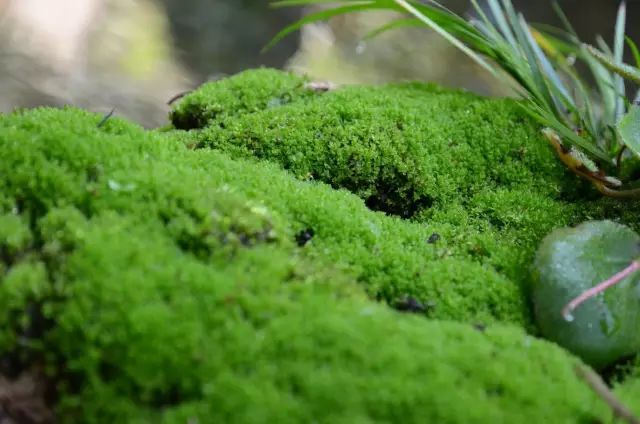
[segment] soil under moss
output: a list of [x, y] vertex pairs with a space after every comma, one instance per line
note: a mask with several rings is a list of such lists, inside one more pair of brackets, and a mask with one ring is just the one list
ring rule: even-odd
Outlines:
[[[23, 111], [0, 117], [0, 343], [2, 374], [12, 378], [37, 371], [47, 377], [47, 399], [61, 422], [330, 422], [605, 422], [611, 414], [574, 372], [578, 360], [557, 346], [536, 338], [525, 291], [529, 265], [537, 244], [551, 229], [593, 218], [616, 219], [638, 229], [638, 205], [602, 200], [562, 168], [534, 126], [511, 100], [491, 100], [420, 84], [349, 88], [323, 94], [306, 88], [304, 79], [272, 70], [255, 70], [209, 85], [179, 101], [171, 117], [177, 129], [151, 132], [113, 117], [98, 127], [102, 117], [72, 108]], [[395, 312], [393, 306], [419, 314]]]

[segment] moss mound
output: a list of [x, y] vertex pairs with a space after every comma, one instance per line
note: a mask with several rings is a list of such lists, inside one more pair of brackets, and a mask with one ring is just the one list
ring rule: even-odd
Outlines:
[[[361, 198], [370, 209], [411, 220], [430, 230], [440, 240], [432, 249], [431, 276], [437, 271], [466, 285], [477, 286], [476, 274], [486, 282], [494, 271], [521, 286], [525, 286], [534, 252], [542, 238], [553, 229], [600, 217], [620, 219], [633, 226], [638, 222], [634, 215], [640, 208], [601, 199], [582, 181], [565, 169], [541, 135], [538, 127], [525, 117], [517, 101], [488, 99], [427, 84], [409, 83], [374, 87], [351, 87], [300, 99], [277, 107], [248, 109], [242, 106], [236, 115], [220, 118], [188, 133], [179, 132], [176, 136], [190, 148], [209, 148], [225, 152], [235, 158], [253, 158], [276, 163], [303, 181], [321, 181], [339, 189], [346, 189]], [[303, 79], [285, 73], [262, 70], [242, 73], [225, 81], [206, 85], [176, 105], [174, 115], [183, 116], [189, 108], [203, 111], [211, 104], [237, 107], [237, 100], [229, 101], [229, 87], [255, 84], [256, 78], [262, 79], [263, 91], [242, 99], [249, 104], [258, 103], [265, 92], [276, 92], [296, 78], [302, 85]], [[433, 303], [429, 296], [408, 287], [403, 290], [419, 297], [423, 302]], [[385, 299], [397, 297], [403, 291], [382, 287]], [[486, 271], [481, 271], [473, 264], [481, 264]]]
[[[407, 218], [456, 201], [464, 203], [476, 194], [497, 189], [521, 189], [548, 197], [559, 198], [576, 184], [576, 179], [568, 176], [540, 135], [538, 128], [524, 118], [515, 101], [483, 99], [466, 93], [446, 91], [432, 85], [412, 84], [347, 88], [323, 94], [310, 101], [299, 101], [273, 108], [237, 108], [239, 99], [229, 100], [229, 86], [251, 84], [260, 76], [265, 87], [274, 86], [261, 91], [271, 93], [290, 83], [292, 76], [284, 74], [246, 72], [221, 83], [209, 84], [186, 98], [175, 109], [173, 121], [177, 124], [193, 109], [204, 111], [212, 105], [228, 105], [221, 108], [238, 110], [238, 115], [209, 122], [208, 128], [197, 136], [198, 146], [224, 150], [235, 156], [251, 156], [276, 162], [300, 178], [319, 180], [338, 188], [345, 188], [361, 197], [371, 209]], [[256, 93], [250, 101], [240, 92], [239, 97], [248, 104], [260, 103], [264, 93]], [[202, 112], [193, 114], [197, 118]]]
[[276, 107], [313, 96], [314, 92], [306, 87], [306, 79], [271, 69], [261, 69], [244, 73], [242, 78], [229, 78], [213, 83], [206, 84], [196, 91], [180, 101], [179, 106], [171, 112], [171, 121], [176, 128], [183, 129], [202, 128], [212, 123], [243, 114]]
[[[183, 100], [174, 113], [203, 128], [190, 132], [150, 132], [115, 118], [97, 127], [102, 117], [75, 109], [39, 109], [0, 117], [0, 340], [2, 376], [39, 375], [47, 385], [45, 396], [61, 422], [450, 422], [593, 421], [607, 418], [606, 408], [574, 374], [576, 359], [556, 346], [527, 335], [531, 320], [520, 285], [529, 253], [548, 230], [589, 214], [613, 214], [627, 220], [612, 202], [570, 202], [571, 191], [555, 161], [544, 162], [542, 148], [513, 162], [514, 176], [506, 181], [509, 166], [492, 174], [488, 160], [476, 166], [495, 177], [486, 189], [457, 179], [454, 168], [431, 163], [442, 181], [461, 184], [460, 193], [446, 188], [409, 220], [370, 210], [358, 187], [307, 180], [300, 172], [282, 170], [282, 164], [257, 163], [252, 152], [231, 143], [224, 135], [276, 111], [304, 128], [308, 121], [293, 113], [339, 97], [337, 93], [309, 93], [294, 76], [263, 70], [213, 84]], [[351, 93], [355, 99], [406, 97], [413, 102], [439, 95], [476, 105], [481, 100], [431, 87], [409, 85], [389, 88], [392, 97], [374, 89]], [[260, 90], [247, 89], [241, 97], [232, 96], [244, 81], [253, 81]], [[216, 107], [210, 110], [203, 101], [218, 90], [223, 91]], [[428, 318], [395, 312], [384, 303], [420, 312]], [[189, 149], [195, 144], [208, 145], [215, 133], [220, 149]], [[388, 152], [392, 158], [402, 139], [399, 134]], [[422, 187], [413, 173], [408, 186]], [[546, 173], [536, 174], [537, 161]], [[274, 96], [288, 101], [270, 103]], [[538, 181], [528, 193], [523, 188]]]

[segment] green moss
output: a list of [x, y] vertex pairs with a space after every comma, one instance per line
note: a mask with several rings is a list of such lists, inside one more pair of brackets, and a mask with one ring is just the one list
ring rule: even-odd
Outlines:
[[[180, 247], [199, 256], [209, 254], [211, 244], [223, 240], [226, 249], [261, 242], [274, 243], [291, 249], [297, 233], [309, 227], [315, 231], [315, 237], [302, 250], [306, 256], [321, 262], [336, 263], [366, 287], [371, 295], [390, 301], [414, 293], [420, 300], [437, 305], [430, 312], [432, 317], [487, 322], [498, 320], [521, 323], [528, 321], [518, 287], [479, 261], [465, 260], [470, 256], [458, 248], [453, 258], [469, 271], [435, 264], [445, 249], [458, 244], [457, 240], [442, 240], [435, 248], [425, 241], [438, 227], [405, 222], [368, 211], [359, 199], [345, 192], [336, 192], [323, 185], [297, 182], [272, 166], [258, 166], [244, 162], [235, 162], [218, 153], [204, 151], [190, 152], [179, 145], [132, 127], [126, 128], [117, 120], [102, 129], [94, 128], [93, 119], [78, 111], [58, 112], [44, 110], [11, 119], [11, 126], [15, 132], [22, 124], [32, 134], [35, 123], [45, 120], [53, 123], [52, 128], [42, 127], [42, 141], [30, 135], [30, 147], [19, 133], [10, 134], [17, 142], [6, 142], [7, 160], [2, 165], [16, 170], [3, 184], [9, 184], [6, 194], [20, 197], [25, 212], [36, 218], [61, 205], [72, 205], [87, 216], [106, 210], [115, 210], [145, 222], [153, 218], [159, 221]], [[84, 130], [78, 125], [71, 134], [65, 127], [55, 127], [56, 119], [74, 117], [88, 122]], [[464, 299], [470, 309], [452, 306], [457, 298]], [[23, 163], [30, 163], [39, 172], [35, 175]], [[462, 281], [457, 275], [468, 276]]]
[[177, 105], [170, 115], [175, 128], [186, 129], [202, 128], [209, 124], [231, 117], [277, 107], [313, 96], [313, 91], [305, 87], [306, 79], [293, 75], [270, 69], [261, 69], [244, 72], [232, 78], [205, 84], [195, 92], [184, 97]]
[[6, 263], [14, 263], [21, 255], [25, 254], [32, 242], [32, 235], [27, 224], [22, 217], [14, 213], [0, 215], [0, 260]]
[[628, 373], [623, 381], [621, 381], [614, 385], [614, 393], [619, 400], [637, 416], [640, 415], [640, 402], [637, 401], [640, 397], [640, 356], [634, 359], [629, 365], [627, 369]]
[[[432, 163], [446, 189], [429, 209], [420, 209], [410, 221], [368, 210], [363, 196], [316, 181], [301, 181], [278, 164], [256, 163], [256, 159], [232, 158], [236, 151], [191, 150], [179, 142], [209, 134], [213, 126], [198, 132], [148, 132], [114, 117], [97, 129], [101, 116], [73, 109], [42, 109], [0, 116], [0, 211], [8, 217], [0, 227], [1, 243], [24, 253], [2, 259], [0, 325], [0, 350], [22, 370], [41, 363], [54, 376], [57, 414], [62, 422], [280, 422], [448, 422], [593, 421], [607, 417], [606, 409], [572, 371], [576, 360], [561, 349], [524, 333], [531, 321], [519, 285], [529, 248], [549, 229], [583, 214], [612, 212], [612, 207], [569, 203], [561, 167], [543, 161], [544, 149], [493, 172], [485, 158], [473, 165], [491, 178], [487, 189], [478, 181], [457, 193], [446, 186], [459, 182], [456, 169]], [[393, 88], [393, 98], [405, 96], [417, 103], [429, 93], [480, 102], [476, 99], [434, 88], [410, 86]], [[391, 303], [411, 295], [427, 306], [423, 317], [398, 314], [376, 299]], [[268, 112], [257, 107], [235, 115], [213, 116], [227, 127]], [[334, 94], [330, 93], [296, 103], [303, 109]], [[295, 236], [311, 228], [314, 236], [303, 245]], [[399, 155], [394, 163], [409, 174], [416, 161], [402, 166]], [[537, 181], [537, 187], [525, 193], [526, 184]]]
[[[538, 128], [525, 119], [516, 102], [509, 100], [489, 100], [458, 92], [447, 92], [433, 87], [411, 84], [379, 87], [352, 87], [330, 92], [311, 101], [263, 110], [225, 120], [223, 125], [212, 125], [199, 134], [199, 146], [220, 149], [237, 156], [251, 156], [276, 162], [300, 178], [320, 180], [337, 188], [345, 188], [361, 197], [370, 208], [407, 218], [432, 207], [468, 199], [479, 193], [499, 189], [520, 189], [554, 198], [568, 197], [577, 180], [567, 174], [539, 133]], [[216, 102], [218, 96], [210, 94], [209, 102]], [[207, 91], [200, 94], [201, 101], [206, 101]]]
[[[593, 420], [606, 415], [602, 406], [572, 372], [574, 360], [554, 346], [529, 338], [518, 329], [497, 327], [484, 334], [462, 324], [399, 317], [378, 306], [351, 300], [336, 300], [331, 288], [295, 283], [284, 287], [279, 280], [289, 272], [263, 250], [250, 257], [243, 252], [233, 265], [216, 264], [216, 268], [199, 266], [188, 260], [163, 257], [162, 249], [153, 251], [160, 254], [136, 264], [137, 270], [115, 275], [138, 288], [135, 294], [123, 292], [123, 285], [112, 285], [114, 274], [107, 272], [75, 287], [72, 300], [60, 312], [60, 331], [65, 333], [57, 342], [71, 359], [69, 369], [92, 377], [80, 393], [64, 398], [63, 415], [104, 422], [140, 420], [155, 422], [181, 422], [194, 418], [206, 422], [396, 422], [469, 422], [541, 420], [545, 418]], [[167, 273], [176, 272], [169, 266], [163, 271], [152, 265], [164, 259], [181, 266], [180, 286], [167, 284]], [[113, 260], [114, 270], [127, 256], [131, 253], [127, 248]], [[246, 266], [256, 267], [251, 278], [246, 278]], [[108, 239], [99, 238], [103, 246], [111, 247]], [[79, 252], [83, 263], [90, 252]], [[525, 370], [514, 378], [513, 370]], [[553, 403], [559, 396], [567, 401]], [[87, 269], [76, 269], [85, 276]], [[146, 273], [141, 285], [140, 272]]]
[[[238, 158], [254, 158], [276, 163], [303, 181], [320, 181], [355, 194], [371, 209], [410, 219], [442, 237], [436, 246], [428, 246], [425, 253], [432, 260], [452, 258], [465, 265], [456, 265], [471, 288], [490, 280], [493, 287], [508, 284], [504, 277], [523, 287], [528, 277], [527, 270], [539, 241], [554, 228], [575, 224], [587, 217], [619, 217], [636, 222], [637, 204], [630, 208], [595, 198], [586, 184], [564, 168], [540, 133], [538, 126], [525, 117], [516, 101], [481, 98], [468, 93], [446, 90], [433, 85], [408, 83], [374, 87], [351, 87], [330, 92], [306, 101], [229, 117], [198, 131], [176, 133], [173, 137], [189, 146], [219, 150]], [[439, 280], [457, 279], [451, 271], [439, 276], [434, 272], [420, 272], [424, 260], [412, 258], [402, 263], [402, 269], [412, 269], [420, 280], [428, 282], [426, 291], [409, 278], [392, 285], [383, 284], [379, 291], [389, 300], [412, 292], [428, 304], [452, 304], [434, 298], [432, 293]], [[242, 83], [248, 73], [219, 82], [196, 92], [186, 102], [199, 104], [201, 108], [220, 102], [227, 86]], [[254, 77], [268, 87], [268, 78], [257, 72]], [[365, 258], [358, 257], [358, 263], [374, 269]], [[431, 264], [428, 269], [449, 268]], [[395, 267], [385, 273], [385, 278], [395, 272]]]
[[[46, 267], [42, 262], [35, 260], [22, 261], [12, 266], [7, 273], [0, 278], [0, 306], [3, 312], [0, 316], [0, 344], [5, 361], [24, 364], [29, 361], [33, 349], [38, 349], [42, 347], [43, 323], [41, 309], [42, 300], [48, 296], [52, 289], [47, 277]], [[9, 370], [11, 374], [15, 370]]]

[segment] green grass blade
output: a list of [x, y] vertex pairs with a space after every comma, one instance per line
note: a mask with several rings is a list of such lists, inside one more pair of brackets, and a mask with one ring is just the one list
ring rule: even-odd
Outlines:
[[631, 66], [623, 63], [617, 63], [609, 56], [596, 49], [596, 48], [590, 45], [585, 45], [585, 47], [592, 56], [605, 67], [609, 70], [624, 78], [637, 84], [640, 84], [640, 69]]
[[625, 33], [626, 11], [626, 5], [624, 1], [620, 3], [616, 19], [614, 41], [614, 57], [615, 61], [619, 63], [623, 61], [624, 45]]
[[579, 136], [569, 128], [561, 122], [557, 120], [553, 114], [533, 102], [528, 103], [523, 105], [524, 110], [532, 117], [543, 125], [551, 128], [555, 131], [566, 141], [580, 148], [605, 162], [606, 163], [611, 164], [612, 162], [611, 158], [601, 149], [594, 143]]
[[[482, 31], [488, 42], [494, 43], [494, 48], [499, 49], [498, 44], [509, 44], [508, 40], [505, 37], [485, 13], [482, 7], [478, 4], [477, 0], [471, 0], [472, 5], [477, 14], [480, 16], [482, 23], [476, 24]], [[506, 21], [502, 10], [499, 5], [495, 11], [490, 8], [492, 14], [495, 13], [502, 14], [503, 21]], [[494, 16], [494, 19], [498, 20], [498, 16]]]
[[298, 6], [305, 6], [319, 4], [363, 4], [375, 2], [375, 0], [278, 0], [276, 1], [272, 1], [269, 5], [273, 8], [280, 8]]
[[[263, 48], [263, 52], [269, 50], [276, 44], [289, 34], [298, 30], [306, 25], [317, 22], [325, 21], [333, 17], [355, 12], [367, 11], [385, 8], [374, 1], [359, 2], [351, 2], [352, 4], [316, 12], [305, 16], [296, 22], [287, 26], [275, 35], [271, 41]], [[307, 0], [306, 2], [294, 1], [273, 3], [273, 5], [282, 6], [319, 3], [317, 0]]]
[[575, 104], [568, 91], [557, 73], [553, 67], [550, 61], [544, 53], [534, 38], [524, 18], [520, 14], [523, 32], [527, 39], [531, 48], [536, 56], [541, 66], [544, 75], [549, 81], [554, 89], [553, 91], [561, 96], [563, 103], [567, 103], [571, 106], [575, 108]]
[[[475, 46], [479, 43], [485, 41], [475, 28], [471, 24], [461, 17], [457, 15], [440, 4], [432, 1], [432, 5], [423, 4], [415, 2], [411, 3], [418, 11], [428, 17], [434, 22], [465, 43], [469, 43]], [[394, 3], [399, 10], [404, 11], [401, 7]]]
[[388, 31], [400, 28], [410, 27], [423, 26], [423, 24], [415, 18], [401, 18], [392, 21], [377, 28], [369, 32], [363, 37], [363, 41], [369, 40], [378, 36]]
[[613, 77], [613, 73], [609, 71], [606, 67], [591, 54], [588, 49], [581, 45], [582, 47], [581, 54], [580, 56], [589, 68], [591, 73], [593, 76], [601, 98], [602, 104], [602, 121], [609, 126], [615, 124], [615, 104], [617, 96], [614, 86]]
[[526, 62], [531, 74], [532, 79], [534, 83], [530, 90], [536, 102], [543, 106], [548, 110], [552, 110], [558, 119], [562, 118], [556, 107], [556, 101], [553, 97], [546, 82], [536, 55], [525, 34], [525, 29], [526, 23], [515, 15], [515, 11], [512, 8], [507, 10], [509, 18], [514, 25], [513, 26], [518, 42], [523, 50], [526, 57]]
[[[583, 128], [596, 140], [600, 138], [601, 130], [600, 120], [597, 117], [593, 105], [595, 101], [587, 84], [576, 70], [572, 62], [569, 61], [565, 55], [582, 55], [580, 44], [570, 44], [554, 36], [549, 35], [547, 30], [539, 30], [535, 29], [534, 37], [542, 49], [546, 51], [552, 61], [558, 68], [563, 78], [567, 81], [566, 86], [570, 88], [573, 93], [571, 102], [567, 104], [571, 112], [578, 116]], [[571, 37], [571, 34], [567, 34], [551, 27], [548, 30], [562, 36]], [[603, 71], [608, 74], [606, 70]]]
[[599, 35], [597, 35], [596, 38], [596, 43], [600, 49], [601, 50], [607, 55], [609, 56], [613, 56], [613, 52], [604, 39]]
[[552, 6], [555, 12], [561, 21], [567, 32], [572, 36], [574, 40], [578, 40], [578, 36], [577, 33], [564, 12], [563, 11], [558, 2], [554, 0], [552, 3]]
[[640, 51], [634, 41], [629, 37], [625, 37], [627, 44], [631, 51], [633, 56], [636, 63], [636, 67], [640, 69]]
[[493, 75], [497, 77], [497, 74], [493, 67], [486, 61], [458, 39], [444, 29], [444, 28], [422, 13], [406, 0], [394, 0], [396, 3], [410, 14], [422, 22], [430, 28], [439, 34], [452, 44], [471, 58], [478, 64]]
[[[626, 14], [626, 4], [623, 0], [619, 6], [616, 19], [614, 41], [614, 59], [616, 63], [623, 63]], [[616, 91], [619, 95], [616, 100], [615, 113], [616, 122], [621, 118], [625, 108], [624, 101], [626, 100], [625, 93], [625, 86], [623, 78], [619, 75], [614, 78]]]
[[507, 22], [501, 6], [500, 5], [497, 0], [488, 0], [488, 4], [497, 24], [500, 31], [507, 41], [512, 48], [518, 50], [518, 45], [514, 35], [510, 27]]
[[[537, 88], [532, 74], [529, 69], [525, 53], [518, 43], [517, 37], [513, 46], [506, 37], [492, 22], [490, 18], [486, 15], [481, 7], [476, 0], [471, 0], [473, 6], [480, 19], [471, 21], [474, 27], [478, 28], [485, 40], [483, 44], [486, 51], [484, 54], [493, 59], [505, 73], [513, 78], [508, 80], [512, 88], [523, 97], [533, 96], [537, 98], [542, 96]], [[490, 12], [494, 15], [500, 15], [492, 18], [497, 21], [500, 20], [509, 28], [509, 32], [515, 37], [514, 33], [510, 26], [514, 25], [509, 20], [501, 6], [496, 4]]]
[[623, 116], [617, 127], [618, 132], [623, 142], [629, 150], [631, 150], [636, 156], [640, 157], [640, 106], [635, 105], [632, 106], [627, 114]]

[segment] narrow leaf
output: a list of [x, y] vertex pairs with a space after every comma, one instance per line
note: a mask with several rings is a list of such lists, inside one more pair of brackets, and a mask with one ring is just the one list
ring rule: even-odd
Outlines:
[[630, 150], [640, 157], [640, 106], [635, 105], [630, 108], [628, 113], [621, 119], [617, 127], [618, 132], [623, 142], [627, 147]]
[[554, 130], [562, 137], [563, 141], [568, 142], [580, 148], [598, 158], [606, 163], [610, 163], [612, 162], [608, 155], [604, 152], [595, 144], [579, 136], [564, 124], [558, 120], [555, 116], [545, 109], [531, 101], [523, 105], [523, 109], [532, 117], [545, 126], [551, 127]]
[[468, 47], [424, 14], [420, 13], [417, 9], [405, 0], [394, 0], [397, 4], [419, 20], [442, 36], [448, 41], [463, 52], [491, 74], [497, 76], [496, 72], [490, 64]]
[[562, 96], [564, 101], [568, 103], [572, 106], [575, 106], [566, 88], [549, 60], [535, 40], [525, 21], [521, 14], [521, 19], [523, 31], [532, 49], [540, 63], [546, 77], [549, 79], [552, 84]]
[[517, 49], [518, 45], [511, 29], [507, 22], [507, 21], [500, 5], [497, 0], [488, 0], [489, 6], [501, 32], [513, 49]]
[[[614, 59], [616, 63], [623, 63], [626, 12], [626, 5], [624, 1], [620, 3], [616, 20], [614, 42]], [[617, 75], [614, 82], [616, 90], [620, 95], [616, 98], [615, 113], [614, 113], [616, 122], [619, 120], [624, 112], [624, 102], [626, 99], [625, 94], [625, 85], [622, 76]]]
[[363, 37], [363, 41], [369, 40], [382, 34], [388, 31], [400, 28], [406, 27], [410, 27], [421, 26], [423, 25], [420, 21], [415, 18], [402, 18], [394, 20], [375, 29], [369, 32]]
[[630, 37], [625, 37], [627, 44], [629, 47], [633, 55], [634, 59], [636, 62], [636, 67], [640, 68], [640, 51], [637, 46]]
[[[331, 9], [324, 10], [314, 13], [305, 16], [296, 22], [286, 27], [276, 34], [270, 42], [263, 48], [263, 52], [269, 50], [286, 36], [308, 24], [327, 20], [333, 17], [349, 13], [361, 11], [366, 11], [384, 8], [384, 6], [377, 5], [370, 1], [368, 2], [359, 2], [355, 4], [343, 6]], [[273, 4], [278, 6], [285, 5], [285, 6], [303, 4], [303, 3], [279, 2]]]
[[598, 50], [594, 47], [586, 44], [586, 48], [590, 54], [609, 70], [637, 84], [640, 84], [640, 69], [631, 66], [623, 63], [617, 63], [610, 57]]
[[333, 4], [340, 3], [345, 4], [349, 3], [353, 5], [354, 4], [365, 4], [375, 2], [375, 0], [278, 0], [276, 1], [272, 1], [269, 5], [273, 8], [280, 8], [296, 6], [304, 6], [316, 4]]

